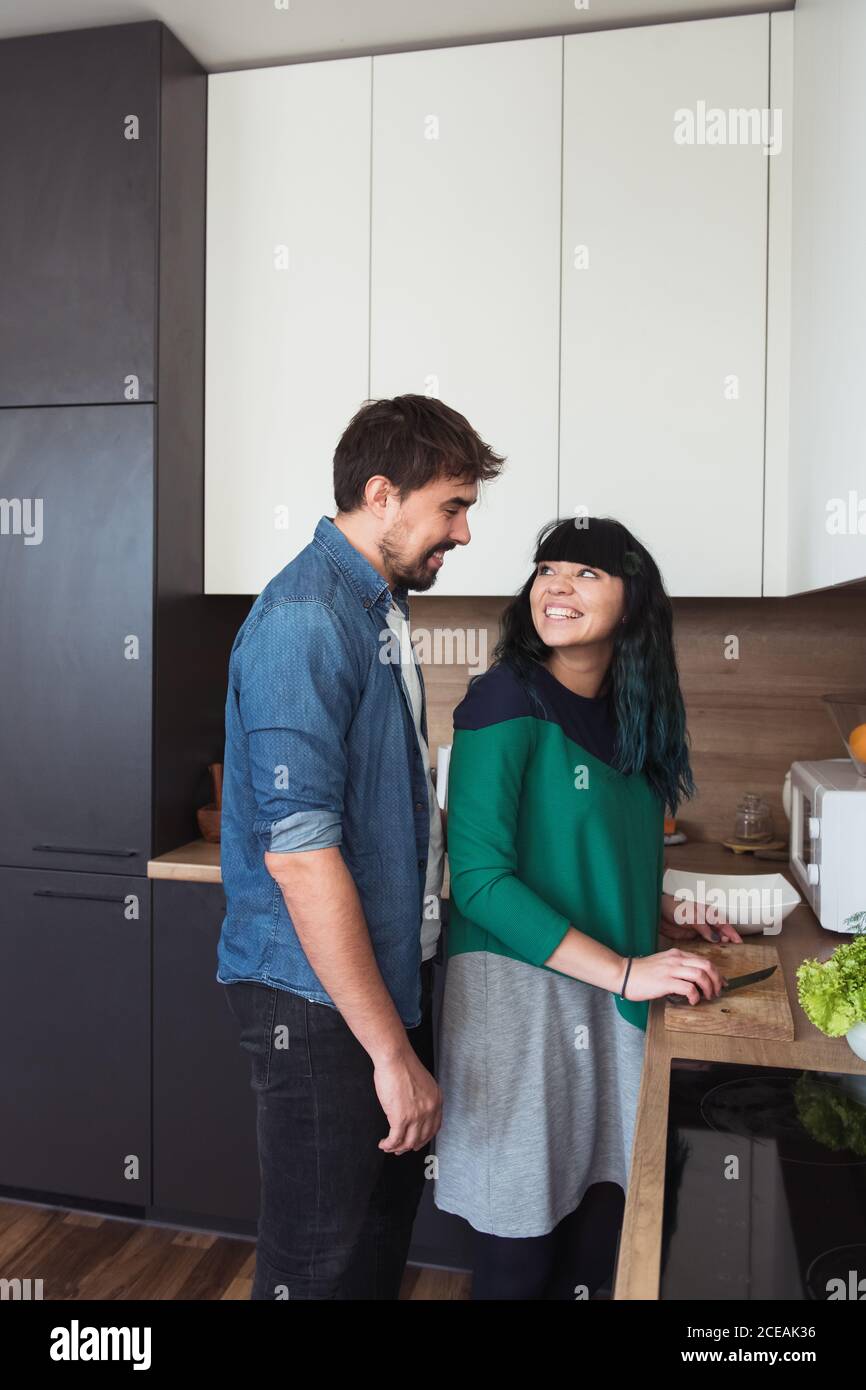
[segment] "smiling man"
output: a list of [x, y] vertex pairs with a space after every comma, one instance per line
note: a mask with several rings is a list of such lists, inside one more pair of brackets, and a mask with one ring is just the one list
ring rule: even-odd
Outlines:
[[[426, 1151], [441, 1122], [441, 1094], [433, 1077], [432, 976], [439, 935], [438, 913], [428, 911], [441, 893], [444, 835], [430, 775], [424, 685], [410, 645], [407, 592], [430, 590], [449, 550], [471, 540], [466, 516], [481, 483], [497, 477], [503, 462], [458, 413], [438, 400], [410, 395], [366, 403], [349, 424], [334, 454], [335, 517], [321, 517], [312, 540], [262, 591], [236, 637], [231, 653], [226, 711], [221, 860], [227, 907], [218, 949], [218, 975], [241, 1029], [257, 1099], [261, 1197], [253, 1299], [397, 1298], [423, 1182]], [[381, 659], [395, 633], [403, 660]]]

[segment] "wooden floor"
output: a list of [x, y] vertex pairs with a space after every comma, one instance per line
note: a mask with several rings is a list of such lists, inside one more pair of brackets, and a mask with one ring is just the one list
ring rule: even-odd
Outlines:
[[[254, 1244], [247, 1240], [124, 1221], [80, 1212], [0, 1201], [0, 1278], [41, 1280], [44, 1300], [249, 1300], [254, 1269]], [[469, 1300], [471, 1276], [411, 1267], [406, 1270], [400, 1297], [405, 1300]]]

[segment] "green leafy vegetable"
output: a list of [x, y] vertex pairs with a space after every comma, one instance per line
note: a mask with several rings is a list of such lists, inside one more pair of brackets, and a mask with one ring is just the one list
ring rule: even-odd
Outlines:
[[839, 946], [827, 961], [821, 962], [815, 959], [804, 960], [798, 968], [796, 974], [799, 1001], [808, 1018], [820, 1031], [829, 1036], [843, 1036], [858, 1022], [866, 1021], [866, 935], [859, 935], [854, 939]]

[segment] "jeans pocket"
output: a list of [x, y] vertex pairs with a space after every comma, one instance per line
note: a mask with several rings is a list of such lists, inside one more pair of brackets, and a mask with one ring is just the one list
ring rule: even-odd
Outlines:
[[274, 987], [251, 982], [234, 982], [224, 986], [229, 1007], [240, 1027], [240, 1045], [249, 1057], [251, 1070], [251, 1087], [255, 1092], [266, 1089], [269, 1079], [274, 1038], [274, 1022], [277, 1010], [279, 990]]
[[277, 1007], [271, 1023], [271, 1048], [268, 1080], [278, 1087], [283, 1081], [290, 1084], [295, 1080], [308, 1080], [312, 1074], [308, 1016], [310, 1006], [306, 997], [290, 991], [278, 990]]

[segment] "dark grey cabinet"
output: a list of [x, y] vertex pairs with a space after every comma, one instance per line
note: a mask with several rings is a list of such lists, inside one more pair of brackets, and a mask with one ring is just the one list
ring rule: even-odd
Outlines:
[[2, 728], [0, 732], [0, 864], [144, 874], [150, 847], [150, 793], [153, 609], [153, 407], [102, 407], [0, 410], [0, 657], [2, 661]]
[[144, 1209], [150, 1192], [149, 1077], [150, 907], [148, 880], [114, 875], [2, 868], [0, 876], [0, 1186], [50, 1193]]
[[259, 1178], [256, 1139], [256, 1107], [247, 1058], [240, 1047], [235, 1019], [228, 1008], [224, 987], [216, 981], [218, 939], [225, 910], [225, 897], [220, 885], [153, 880], [153, 959], [154, 981], [153, 1028], [153, 1095], [154, 1209], [166, 1219], [194, 1216], [198, 1221], [231, 1227], [244, 1222], [253, 1232], [258, 1212]]
[[0, 187], [3, 199], [0, 242], [0, 406], [153, 401], [155, 384], [161, 24], [145, 23], [14, 38], [0, 43]]

